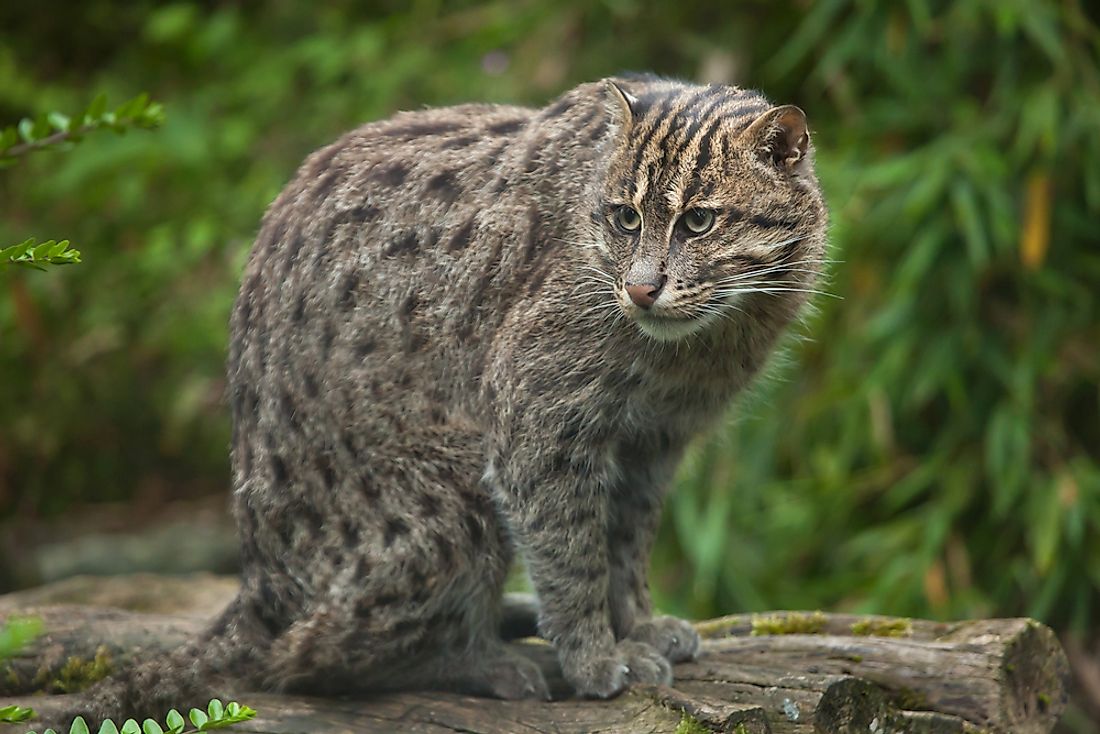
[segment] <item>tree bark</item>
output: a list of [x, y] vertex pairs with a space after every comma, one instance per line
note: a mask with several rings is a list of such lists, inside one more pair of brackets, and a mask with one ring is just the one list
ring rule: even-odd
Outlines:
[[[364, 732], [474, 732], [487, 734], [521, 732], [716, 732], [773, 733], [888, 732], [1037, 734], [1051, 732], [1067, 701], [1068, 664], [1052, 631], [1031, 619], [1003, 619], [948, 623], [838, 614], [780, 612], [763, 615], [735, 615], [697, 624], [705, 640], [698, 661], [675, 666], [673, 687], [637, 688], [609, 702], [573, 699], [548, 644], [531, 640], [512, 643], [543, 666], [556, 698], [552, 703], [495, 701], [440, 693], [401, 693], [360, 699], [317, 699], [264, 694], [240, 695], [260, 716], [233, 730], [266, 734]], [[199, 593], [203, 615], [178, 603], [173, 613], [134, 612], [116, 608], [54, 605], [49, 591], [0, 598], [0, 616], [36, 616], [43, 621], [44, 634], [11, 659], [0, 663], [0, 706], [12, 703], [33, 707], [46, 717], [65, 703], [65, 695], [31, 696], [35, 690], [64, 695], [108, 671], [174, 647], [201, 629], [215, 599], [233, 587], [215, 578], [217, 593]], [[144, 589], [143, 600], [159, 585], [166, 599], [183, 584], [197, 592], [202, 584], [141, 576], [133, 582]], [[123, 591], [127, 582], [112, 580]]]

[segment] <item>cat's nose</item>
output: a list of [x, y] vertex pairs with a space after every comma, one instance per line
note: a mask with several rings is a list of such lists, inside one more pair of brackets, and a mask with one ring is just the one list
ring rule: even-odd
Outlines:
[[664, 285], [667, 281], [667, 275], [659, 275], [655, 281], [640, 283], [628, 283], [626, 286], [626, 291], [633, 302], [638, 306], [644, 309], [648, 309], [653, 305], [660, 294]]

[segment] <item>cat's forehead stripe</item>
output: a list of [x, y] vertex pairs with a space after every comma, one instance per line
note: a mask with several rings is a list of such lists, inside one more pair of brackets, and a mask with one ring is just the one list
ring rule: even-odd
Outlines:
[[662, 100], [652, 116], [643, 118], [633, 127], [633, 132], [639, 132], [644, 123], [649, 122], [648, 126], [644, 126], [646, 131], [642, 134], [635, 153], [631, 170], [636, 171], [641, 168], [644, 154], [655, 134], [668, 115], [673, 103], [673, 95], [667, 95]]
[[680, 127], [676, 123], [681, 120], [709, 95], [710, 91], [708, 88], [690, 95], [672, 93], [667, 95], [663, 103], [658, 109], [636, 151], [634, 170], [640, 170], [643, 162], [648, 159], [652, 161], [659, 154], [668, 153], [666, 144], [670, 135]]
[[716, 110], [726, 102], [725, 96], [718, 96], [711, 92], [709, 102], [698, 114], [694, 115], [690, 124], [685, 127], [683, 133], [680, 137], [675, 153], [670, 156], [670, 160], [676, 160], [698, 140], [700, 130], [708, 120], [721, 120], [720, 116], [715, 115]]
[[718, 152], [717, 138], [733, 136], [745, 129], [757, 116], [770, 108], [767, 100], [757, 93], [718, 85], [710, 85], [690, 92], [661, 90], [643, 93], [635, 111], [636, 116], [630, 132], [636, 141], [628, 176], [632, 178], [629, 195], [633, 201], [640, 202], [652, 188], [656, 178], [668, 173], [668, 184], [662, 187], [662, 194], [671, 201], [681, 202], [691, 198], [698, 190], [700, 184], [695, 176], [688, 177], [680, 168], [686, 165], [696, 174], [712, 162]]

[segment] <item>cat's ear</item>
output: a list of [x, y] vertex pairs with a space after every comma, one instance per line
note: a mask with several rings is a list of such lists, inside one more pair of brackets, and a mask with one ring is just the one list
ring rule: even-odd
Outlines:
[[760, 157], [783, 170], [794, 171], [804, 167], [809, 150], [810, 138], [806, 116], [799, 107], [792, 105], [785, 105], [764, 112], [751, 123], [745, 134]]
[[634, 119], [638, 99], [613, 80], [607, 79], [605, 84], [608, 100], [608, 107], [623, 131], [628, 130], [631, 126]]

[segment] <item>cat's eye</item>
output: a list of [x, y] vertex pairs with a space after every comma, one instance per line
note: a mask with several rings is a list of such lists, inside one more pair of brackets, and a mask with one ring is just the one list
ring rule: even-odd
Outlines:
[[622, 205], [615, 210], [614, 218], [617, 225], [623, 230], [627, 232], [635, 232], [640, 228], [642, 220], [640, 214], [630, 206]]
[[714, 212], [710, 209], [694, 208], [689, 210], [681, 217], [681, 221], [684, 227], [690, 232], [694, 234], [702, 234], [710, 230], [714, 223]]

